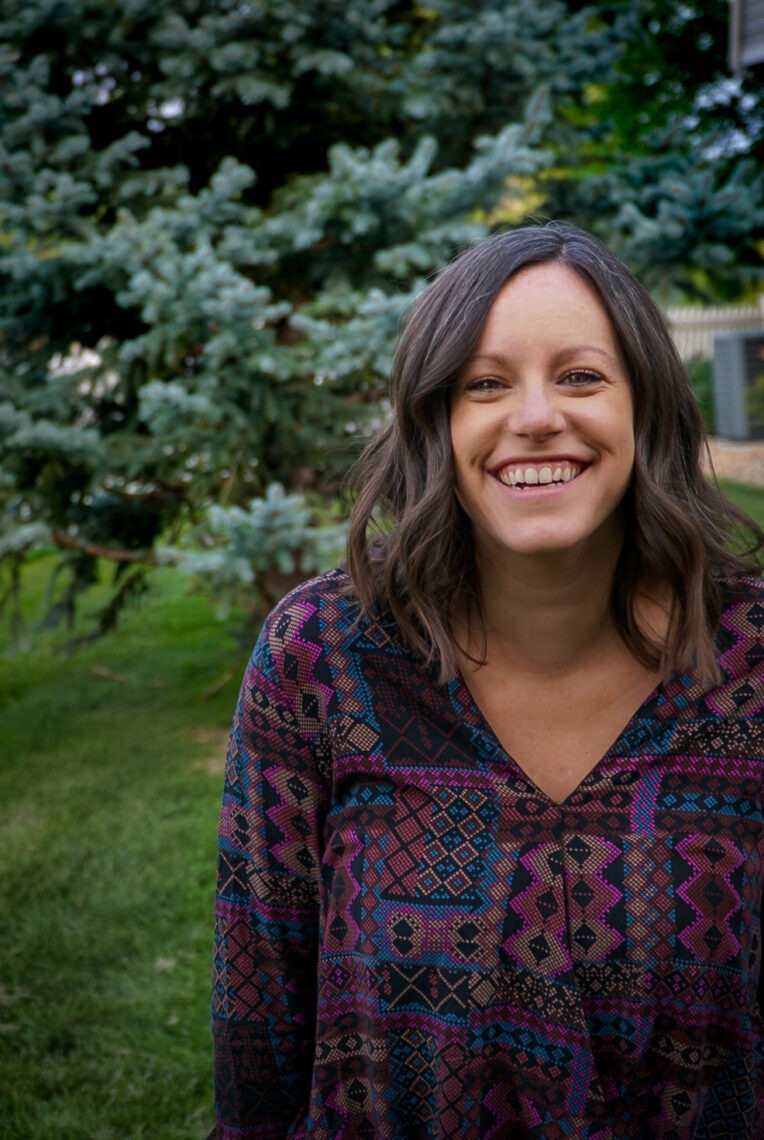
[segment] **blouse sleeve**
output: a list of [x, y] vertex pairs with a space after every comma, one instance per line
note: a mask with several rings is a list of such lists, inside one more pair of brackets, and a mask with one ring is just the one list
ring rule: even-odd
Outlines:
[[220, 822], [213, 989], [216, 1128], [212, 1135], [223, 1140], [275, 1140], [286, 1136], [295, 1118], [305, 1111], [309, 1097], [315, 1020], [319, 897], [320, 839], [328, 794], [319, 771], [320, 720], [314, 671], [315, 655], [307, 654], [303, 643], [290, 647], [283, 633], [296, 623], [283, 613], [271, 617], [258, 642], [242, 683], [230, 738]]

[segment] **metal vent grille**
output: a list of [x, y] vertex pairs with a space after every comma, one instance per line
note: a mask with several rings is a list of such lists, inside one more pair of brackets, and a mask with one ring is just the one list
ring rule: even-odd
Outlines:
[[714, 339], [713, 382], [714, 407], [717, 435], [731, 439], [764, 439], [764, 330], [748, 332], [720, 333]]

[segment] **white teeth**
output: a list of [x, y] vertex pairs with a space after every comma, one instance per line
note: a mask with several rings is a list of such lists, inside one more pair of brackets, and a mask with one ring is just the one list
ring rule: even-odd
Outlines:
[[498, 477], [501, 482], [510, 487], [544, 485], [569, 482], [577, 477], [581, 471], [581, 467], [577, 465], [566, 465], [553, 468], [549, 466], [505, 469], [499, 473]]

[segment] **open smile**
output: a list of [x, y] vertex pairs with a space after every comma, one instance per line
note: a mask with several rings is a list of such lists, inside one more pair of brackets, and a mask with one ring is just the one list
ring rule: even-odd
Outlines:
[[578, 478], [588, 465], [583, 463], [565, 462], [556, 462], [549, 464], [514, 464], [503, 468], [496, 473], [496, 477], [503, 485], [518, 489], [524, 489], [530, 487], [562, 485], [567, 484]]

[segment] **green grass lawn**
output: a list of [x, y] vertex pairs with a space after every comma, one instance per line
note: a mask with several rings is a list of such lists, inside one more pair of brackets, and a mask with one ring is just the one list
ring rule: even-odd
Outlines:
[[[113, 1140], [205, 1137], [212, 1125], [209, 996], [216, 834], [226, 736], [246, 655], [236, 648], [239, 618], [218, 622], [206, 596], [190, 594], [184, 577], [158, 573], [153, 594], [129, 614], [119, 631], [67, 657], [57, 652], [51, 636], [33, 650], [0, 661], [0, 1137], [30, 1140]], [[727, 484], [727, 492], [764, 526], [764, 491]], [[33, 576], [33, 592], [42, 590], [43, 562]]]
[[[130, 614], [120, 631], [68, 657], [54, 652], [49, 638], [44, 649], [0, 661], [0, 1137], [53, 1138], [205, 1137], [212, 1126], [209, 991], [216, 835], [226, 737], [245, 657], [236, 651], [236, 620], [219, 623], [205, 597], [188, 595], [188, 580], [165, 572], [151, 596]], [[211, 697], [203, 695], [231, 668], [232, 678]]]
[[720, 485], [725, 494], [764, 529], [764, 488], [755, 487], [729, 481], [720, 480]]

